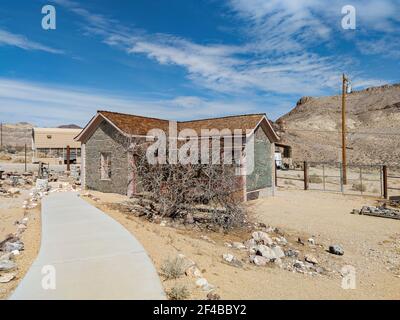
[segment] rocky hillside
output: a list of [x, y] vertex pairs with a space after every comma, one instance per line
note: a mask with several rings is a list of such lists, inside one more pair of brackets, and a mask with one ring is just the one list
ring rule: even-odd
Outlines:
[[[3, 146], [19, 147], [23, 147], [26, 143], [29, 148], [31, 148], [32, 142], [32, 129], [34, 125], [24, 122], [20, 122], [15, 124], [3, 124]], [[61, 125], [57, 127], [59, 128], [81, 129], [82, 128], [74, 124], [69, 124], [67, 125]]]
[[16, 124], [3, 124], [3, 146], [22, 147], [25, 143], [30, 149], [32, 142], [32, 131], [33, 125], [25, 122], [21, 122]]
[[[400, 165], [400, 84], [369, 88], [364, 90], [353, 92], [347, 95], [347, 127], [349, 132], [348, 137], [348, 159], [350, 163], [367, 164], [383, 164]], [[275, 126], [283, 142], [292, 146], [294, 160], [325, 161], [340, 161], [341, 157], [341, 95], [315, 98], [311, 97], [304, 97], [300, 99], [294, 109], [276, 121]]]

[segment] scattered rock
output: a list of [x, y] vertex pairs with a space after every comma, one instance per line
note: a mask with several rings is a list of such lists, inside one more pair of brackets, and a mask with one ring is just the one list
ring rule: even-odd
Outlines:
[[243, 243], [239, 242], [233, 242], [232, 245], [233, 248], [241, 250], [242, 249], [246, 249], [246, 247]]
[[318, 264], [318, 260], [312, 255], [310, 254], [306, 254], [305, 257], [305, 261], [310, 263], [314, 265]]
[[281, 248], [282, 247], [280, 247], [276, 245], [277, 246], [273, 246], [272, 249], [277, 259], [278, 257], [279, 259], [285, 257], [285, 253], [284, 252]]
[[0, 277], [0, 283], [7, 283], [14, 279], [16, 275], [15, 273], [8, 273], [6, 274], [5, 274], [1, 276]]
[[272, 239], [271, 239], [267, 233], [261, 231], [257, 231], [252, 233], [252, 237], [257, 243], [261, 243], [265, 245], [272, 245], [273, 243]]
[[269, 261], [274, 261], [277, 257], [272, 249], [264, 245], [258, 245], [256, 250], [257, 255], [263, 256], [264, 257]]
[[242, 265], [241, 261], [237, 259], [231, 254], [223, 254], [223, 259], [228, 263], [233, 266], [238, 267], [242, 267]]
[[309, 244], [311, 245], [315, 245], [315, 240], [313, 238], [309, 238], [308, 241]]
[[185, 223], [188, 224], [193, 224], [195, 222], [192, 214], [188, 213], [185, 218]]
[[203, 235], [201, 235], [200, 238], [208, 242], [215, 244], [216, 242], [208, 237], [209, 236]]
[[284, 237], [281, 237], [277, 238], [276, 242], [281, 245], [286, 246], [288, 243], [287, 239]]
[[12, 258], [13, 254], [14, 253], [10, 252], [8, 253], [7, 253], [3, 255], [0, 256], [0, 261], [9, 260]]
[[296, 260], [293, 265], [294, 268], [302, 270], [305, 269], [305, 265], [302, 261], [298, 260]]
[[297, 250], [289, 249], [285, 251], [285, 256], [290, 257], [298, 257], [299, 253]]
[[298, 238], [297, 241], [299, 244], [304, 245], [305, 245], [301, 238]]
[[202, 273], [201, 272], [197, 267], [198, 266], [193, 265], [189, 267], [185, 270], [185, 272], [186, 276], [200, 278], [202, 277]]
[[197, 279], [195, 283], [197, 287], [202, 287], [208, 285], [208, 283], [207, 279], [203, 278], [198, 278], [200, 279]]
[[18, 224], [17, 229], [19, 231], [25, 231], [27, 228], [27, 226], [23, 224]]
[[7, 194], [14, 195], [20, 194], [20, 189], [18, 188], [10, 188], [7, 192], [9, 193]]
[[258, 255], [254, 255], [250, 257], [250, 261], [256, 265], [259, 266], [264, 266], [270, 261], [266, 258]]
[[15, 242], [6, 242], [3, 247], [3, 251], [7, 252], [11, 252], [15, 250], [19, 250], [20, 251], [24, 248], [24, 244], [20, 241], [19, 240]]
[[252, 238], [253, 239], [250, 239], [246, 241], [245, 242], [244, 244], [246, 248], [250, 249], [255, 247], [257, 246], [257, 242]]
[[227, 242], [225, 242], [224, 245], [229, 248], [232, 248], [232, 244]]
[[344, 252], [343, 248], [339, 245], [336, 244], [334, 245], [329, 246], [329, 252], [336, 255], [343, 255], [344, 253]]
[[16, 267], [16, 263], [10, 260], [1, 260], [0, 263], [0, 271], [11, 271], [15, 269]]
[[10, 253], [15, 256], [20, 254], [20, 251], [18, 250], [14, 250]]
[[218, 294], [211, 292], [207, 294], [207, 300], [220, 300], [221, 298]]
[[351, 213], [351, 214], [360, 215], [361, 213], [361, 211], [356, 209], [353, 209]]

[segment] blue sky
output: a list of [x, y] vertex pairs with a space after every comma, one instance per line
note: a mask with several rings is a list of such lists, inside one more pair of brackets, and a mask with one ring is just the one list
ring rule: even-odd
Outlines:
[[[339, 93], [341, 72], [346, 72], [352, 80], [354, 89], [400, 81], [400, 0], [328, 0], [165, 0], [139, 1], [117, 0], [111, 1], [43, 0], [2, 0], [0, 8], [0, 122], [27, 121], [43, 127], [69, 123], [84, 125], [98, 109], [103, 109], [179, 120], [246, 113], [265, 112], [273, 120], [289, 111], [300, 97], [306, 95], [319, 96]], [[356, 30], [345, 30], [341, 27], [342, 7], [349, 4], [356, 8]], [[44, 30], [41, 25], [43, 5], [52, 4], [56, 9], [56, 30]]]

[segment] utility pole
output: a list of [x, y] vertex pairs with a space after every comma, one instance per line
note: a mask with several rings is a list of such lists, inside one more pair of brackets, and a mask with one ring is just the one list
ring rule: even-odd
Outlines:
[[342, 174], [343, 184], [347, 186], [347, 167], [346, 142], [346, 94], [348, 82], [348, 80], [345, 75], [346, 74], [343, 74], [342, 79], [342, 169], [343, 173]]

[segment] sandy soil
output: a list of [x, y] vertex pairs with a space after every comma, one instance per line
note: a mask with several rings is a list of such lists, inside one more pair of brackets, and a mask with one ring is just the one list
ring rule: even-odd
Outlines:
[[[92, 192], [100, 201], [88, 200], [119, 222], [133, 234], [143, 244], [159, 273], [166, 291], [178, 284], [184, 284], [191, 293], [189, 299], [206, 299], [206, 293], [196, 287], [194, 278], [184, 276], [176, 280], [164, 280], [161, 275], [161, 267], [166, 259], [176, 257], [179, 252], [196, 262], [204, 277], [216, 288], [215, 292], [223, 299], [400, 299], [400, 293], [400, 270], [387, 270], [386, 260], [391, 258], [396, 266], [400, 265], [399, 255], [400, 221], [349, 214], [350, 210], [373, 200], [359, 197], [343, 196], [319, 192], [281, 191], [273, 198], [253, 201], [248, 204], [251, 218], [279, 228], [283, 230], [291, 248], [300, 249], [302, 254], [311, 253], [317, 257], [320, 263], [330, 267], [329, 274], [312, 276], [287, 271], [276, 266], [258, 267], [248, 262], [248, 252], [225, 247], [225, 242], [244, 241], [250, 238], [250, 231], [244, 231], [227, 234], [212, 232], [205, 232], [161, 226], [110, 208], [109, 204], [126, 200], [124, 196]], [[341, 288], [342, 280], [340, 269], [347, 264], [356, 267], [357, 287], [352, 290], [345, 290]], [[345, 251], [345, 256], [334, 256], [325, 251], [331, 243], [341, 243]], [[222, 258], [223, 253], [231, 253], [243, 262], [243, 268], [228, 265]], [[313, 247], [307, 244], [307, 238], [313, 235], [318, 245]], [[299, 245], [296, 241], [299, 236], [306, 242], [305, 246]], [[205, 234], [212, 242], [202, 239]]]
[[19, 282], [24, 276], [33, 262], [39, 252], [41, 232], [40, 211], [40, 206], [36, 207], [35, 209], [26, 211], [21, 207], [23, 202], [27, 197], [27, 191], [24, 191], [21, 195], [15, 198], [10, 198], [0, 197], [0, 240], [4, 239], [7, 234], [16, 232], [15, 221], [27, 217], [29, 218], [28, 224], [28, 228], [22, 233], [21, 238], [25, 248], [19, 255], [14, 258], [17, 265], [16, 278], [10, 282], [5, 284], [0, 284], [0, 299], [6, 299], [17, 286]]

